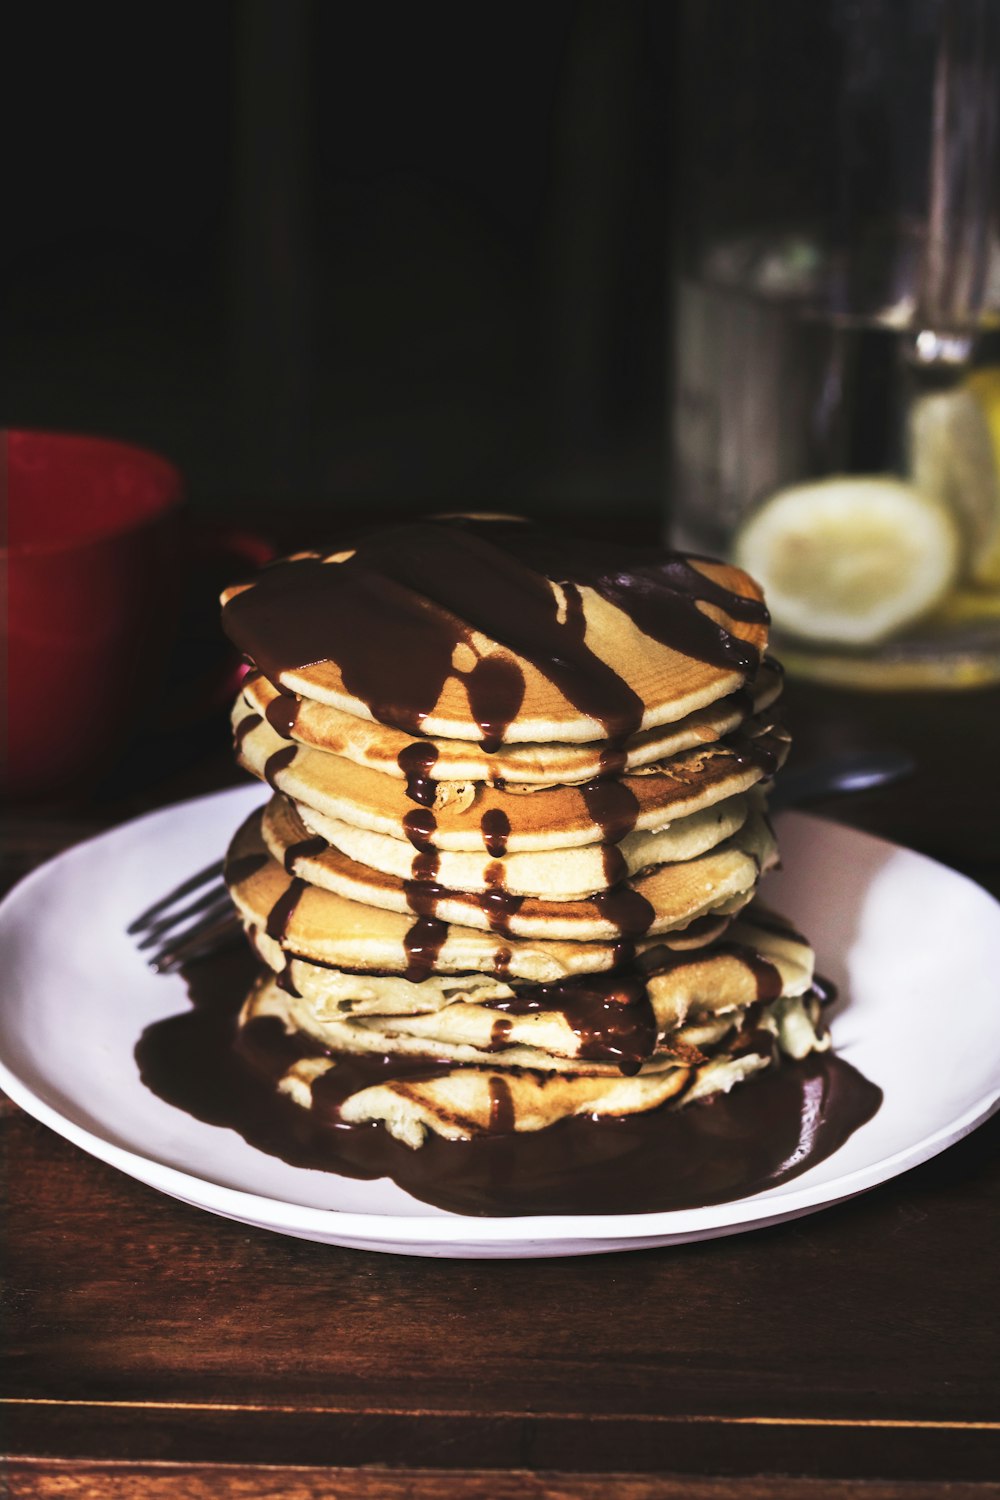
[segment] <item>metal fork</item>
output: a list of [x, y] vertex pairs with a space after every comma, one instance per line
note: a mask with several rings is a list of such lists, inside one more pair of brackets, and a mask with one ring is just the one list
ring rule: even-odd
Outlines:
[[239, 922], [222, 878], [223, 861], [219, 860], [192, 876], [158, 900], [129, 924], [127, 934], [138, 938], [137, 946], [145, 955], [149, 967], [157, 974], [175, 973], [186, 963], [209, 954], [240, 935]]
[[[146, 954], [148, 966], [157, 974], [174, 973], [187, 963], [210, 954], [240, 935], [241, 929], [222, 877], [223, 861], [218, 861], [189, 878], [138, 916], [127, 928], [129, 936], [139, 936], [138, 948]], [[845, 752], [798, 770], [780, 774], [769, 802], [774, 812], [839, 795], [888, 785], [913, 771], [914, 763], [909, 756], [895, 751]]]

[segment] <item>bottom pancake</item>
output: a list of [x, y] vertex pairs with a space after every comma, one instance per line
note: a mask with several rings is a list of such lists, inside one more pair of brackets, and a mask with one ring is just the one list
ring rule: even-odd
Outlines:
[[[453, 1140], [469, 1140], [485, 1134], [541, 1131], [571, 1117], [627, 1116], [669, 1106], [688, 1104], [729, 1089], [774, 1061], [777, 1024], [768, 1012], [732, 1035], [718, 1052], [700, 1063], [667, 1065], [632, 1076], [607, 1072], [543, 1072], [528, 1068], [464, 1065], [442, 1059], [403, 1053], [317, 1053], [309, 1038], [285, 1032], [279, 1017], [257, 1006], [241, 1031], [241, 1054], [270, 1078], [275, 1075], [274, 1057], [282, 1059], [276, 1087], [294, 1103], [319, 1115], [325, 1124], [381, 1123], [396, 1140], [419, 1149], [430, 1134]], [[289, 1062], [287, 1053], [301, 1041], [302, 1054]]]
[[[801, 1058], [830, 1046], [820, 1018], [820, 997], [811, 988], [811, 953], [801, 939], [786, 934], [771, 952], [782, 968], [736, 943], [681, 959], [668, 951], [648, 951], [646, 963], [663, 965], [669, 993], [679, 965], [717, 977], [721, 996], [694, 981], [658, 1015], [653, 1001], [658, 979], [635, 964], [596, 980], [545, 988], [540, 1000], [518, 992], [507, 1002], [465, 998], [418, 1017], [333, 1013], [268, 974], [256, 981], [240, 1015], [240, 1051], [290, 1101], [335, 1125], [380, 1124], [404, 1144], [418, 1149], [430, 1135], [457, 1141], [492, 1133], [539, 1131], [573, 1116], [627, 1116], [723, 1094], [772, 1062], [779, 1051]], [[754, 965], [769, 972], [766, 1000]]]
[[[633, 1214], [676, 1211], [743, 1198], [790, 1180], [827, 1158], [878, 1109], [881, 1091], [831, 1051], [813, 1053], [799, 1062], [779, 1058], [725, 1093], [715, 1093], [684, 1108], [664, 1107], [624, 1116], [575, 1115], [536, 1132], [495, 1132], [451, 1140], [430, 1132], [416, 1151], [376, 1123], [350, 1125], [296, 1104], [275, 1086], [283, 1071], [311, 1049], [308, 1041], [285, 1034], [279, 1021], [263, 1021], [251, 1067], [241, 1058], [236, 1018], [253, 978], [254, 960], [249, 947], [233, 944], [185, 971], [191, 1005], [148, 1026], [136, 1046], [136, 1059], [144, 1084], [173, 1108], [237, 1133], [257, 1150], [300, 1168], [352, 1179], [389, 1179], [412, 1197], [451, 1213], [476, 1216]], [[348, 1066], [369, 1069], [373, 1082], [405, 1066], [426, 1073], [427, 1062], [372, 1057], [340, 1060], [340, 1081]], [[243, 1032], [243, 1050], [253, 1033]]]

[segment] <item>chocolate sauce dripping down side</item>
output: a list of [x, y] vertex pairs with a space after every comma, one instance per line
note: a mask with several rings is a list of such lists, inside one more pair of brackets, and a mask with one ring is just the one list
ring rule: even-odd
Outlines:
[[492, 1074], [489, 1080], [490, 1106], [490, 1116], [489, 1129], [492, 1134], [503, 1134], [513, 1132], [515, 1128], [515, 1113], [512, 1095], [506, 1079], [500, 1075]]
[[616, 844], [634, 830], [639, 815], [639, 801], [629, 787], [622, 782], [608, 777], [601, 777], [582, 784], [579, 789], [591, 818], [600, 827], [603, 842]]
[[627, 878], [629, 872], [627, 861], [619, 848], [613, 844], [604, 845], [602, 855], [605, 880], [608, 887], [614, 887]]
[[630, 963], [635, 959], [636, 951], [635, 943], [629, 939], [620, 938], [614, 942], [612, 950], [612, 970], [617, 970], [623, 966]]
[[525, 897], [511, 894], [504, 886], [504, 870], [500, 861], [495, 861], [487, 867], [485, 874], [488, 889], [474, 898], [479, 907], [485, 912], [490, 930], [503, 936], [511, 936], [510, 927], [511, 919], [521, 910]]
[[403, 883], [407, 901], [416, 918], [404, 937], [404, 947], [407, 957], [405, 977], [415, 982], [420, 982], [429, 977], [434, 970], [439, 954], [448, 934], [448, 924], [436, 918], [437, 905], [443, 894], [442, 888], [432, 881], [410, 880]]
[[749, 946], [733, 942], [722, 942], [713, 947], [713, 953], [726, 955], [735, 958], [749, 970], [754, 980], [758, 1001], [769, 1002], [776, 1000], [781, 996], [783, 985], [781, 973], [775, 965]]
[[721, 738], [718, 743], [732, 754], [738, 766], [759, 769], [764, 776], [771, 776], [781, 767], [787, 746], [786, 739], [767, 733], [750, 736], [738, 730]]
[[404, 747], [397, 756], [397, 763], [406, 777], [407, 795], [410, 800], [429, 808], [433, 806], [436, 797], [437, 783], [430, 778], [430, 771], [440, 755], [437, 746], [427, 741], [416, 741]]
[[233, 731], [233, 743], [235, 752], [239, 755], [246, 737], [263, 722], [261, 714], [256, 713], [249, 713], [236, 724]]
[[434, 813], [427, 807], [415, 807], [404, 815], [403, 826], [407, 839], [414, 848], [423, 854], [433, 849], [433, 836], [436, 830], [436, 819]]
[[513, 1024], [509, 1018], [501, 1016], [491, 1025], [490, 1048], [494, 1050], [502, 1050], [508, 1043]]
[[267, 759], [264, 768], [264, 778], [273, 789], [277, 791], [276, 776], [289, 767], [295, 758], [297, 753], [297, 745], [289, 744], [272, 753]]
[[432, 883], [436, 882], [440, 863], [440, 855], [437, 850], [430, 848], [425, 851], [416, 853], [412, 861], [410, 879], [414, 881]]
[[[233, 597], [224, 608], [223, 623], [231, 638], [275, 684], [285, 672], [327, 659], [338, 664], [346, 690], [366, 704], [376, 719], [419, 735], [449, 676], [464, 676], [472, 711], [487, 749], [497, 749], [523, 701], [524, 679], [517, 658], [533, 663], [579, 711], [600, 723], [610, 739], [622, 739], [640, 728], [645, 705], [631, 687], [588, 647], [579, 585], [585, 584], [618, 607], [652, 638], [695, 659], [749, 676], [757, 669], [757, 652], [698, 608], [699, 601], [718, 605], [735, 620], [766, 624], [767, 614], [760, 602], [722, 589], [681, 557], [551, 538], [524, 524], [460, 522], [407, 524], [372, 535], [343, 563], [324, 563], [314, 558], [291, 559], [262, 571], [254, 585]], [[456, 646], [470, 646], [478, 658], [467, 672], [453, 667]], [[480, 656], [472, 632], [480, 632], [503, 649]]]
[[465, 677], [470, 709], [481, 734], [481, 747], [485, 753], [493, 755], [501, 748], [505, 733], [519, 711], [524, 695], [524, 677], [519, 663], [511, 657], [492, 655], [482, 657]]
[[265, 711], [267, 720], [272, 729], [284, 739], [292, 739], [300, 705], [298, 698], [291, 694], [281, 693], [268, 704]]
[[636, 938], [646, 935], [655, 918], [655, 911], [651, 903], [639, 892], [627, 885], [621, 884], [597, 893], [591, 899], [601, 918], [612, 924], [623, 937]]
[[481, 821], [481, 827], [487, 851], [493, 860], [501, 860], [506, 855], [511, 828], [509, 819], [502, 809], [492, 807], [484, 812]]
[[597, 778], [580, 786], [588, 811], [601, 830], [605, 846], [603, 852], [604, 875], [609, 888], [594, 895], [593, 901], [601, 917], [611, 922], [624, 937], [635, 938], [645, 935], [655, 918], [655, 910], [645, 897], [624, 883], [628, 875], [628, 864], [617, 844], [634, 829], [639, 814], [639, 803], [633, 792], [623, 783], [610, 778]]
[[284, 867], [287, 873], [293, 876], [295, 865], [300, 858], [312, 858], [325, 852], [329, 847], [328, 841], [319, 835], [314, 835], [289, 845], [284, 854]]
[[484, 1002], [486, 1008], [499, 1011], [504, 1015], [525, 1015], [544, 1011], [560, 1014], [578, 1039], [579, 1056], [588, 1060], [616, 1063], [624, 1073], [634, 1073], [655, 1051], [657, 1028], [644, 977], [640, 973], [624, 976], [611, 974], [585, 976], [546, 984], [516, 985], [514, 995]]
[[409, 841], [416, 851], [411, 866], [411, 880], [421, 882], [435, 882], [439, 870], [440, 855], [431, 842], [436, 826], [436, 820], [433, 813], [428, 808], [417, 807], [407, 812], [403, 819], [404, 830]]
[[230, 947], [186, 971], [193, 1008], [146, 1028], [136, 1047], [136, 1058], [144, 1084], [166, 1102], [216, 1126], [235, 1129], [256, 1148], [291, 1163], [363, 1179], [388, 1176], [417, 1198], [449, 1211], [478, 1216], [568, 1213], [653, 1213], [731, 1201], [786, 1181], [826, 1158], [877, 1111], [882, 1091], [830, 1052], [771, 1068], [724, 1095], [677, 1110], [663, 1109], [628, 1117], [570, 1119], [538, 1132], [489, 1135], [458, 1143], [431, 1136], [418, 1151], [394, 1141], [381, 1126], [348, 1126], [339, 1119], [342, 1101], [360, 1088], [401, 1077], [416, 1081], [442, 1075], [449, 1065], [430, 1059], [343, 1057], [313, 1086], [314, 1111], [303, 1110], [277, 1091], [275, 1082], [297, 1058], [324, 1055], [327, 1049], [303, 1035], [287, 1035], [277, 1018], [260, 1018], [236, 1038], [235, 1018], [257, 970], [250, 949]]
[[599, 762], [599, 771], [600, 777], [616, 777], [621, 775], [626, 769], [628, 762], [628, 751], [624, 744], [611, 742], [601, 748]]
[[441, 949], [446, 941], [448, 930], [447, 924], [432, 916], [420, 916], [410, 927], [404, 937], [404, 947], [407, 957], [406, 978], [414, 982], [421, 982], [433, 973]]
[[306, 882], [298, 877], [292, 879], [288, 887], [278, 899], [269, 913], [265, 928], [267, 936], [273, 940], [280, 943], [285, 936], [293, 914], [306, 888]]
[[404, 832], [411, 845], [420, 852], [426, 852], [433, 847], [433, 836], [436, 829], [436, 819], [431, 809], [416, 807], [405, 814], [403, 821]]

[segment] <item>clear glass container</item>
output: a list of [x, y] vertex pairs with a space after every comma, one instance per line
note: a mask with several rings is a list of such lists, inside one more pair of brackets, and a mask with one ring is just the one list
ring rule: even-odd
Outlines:
[[736, 558], [767, 587], [780, 653], [790, 669], [828, 680], [875, 687], [960, 686], [1000, 680], [1000, 5], [993, 0], [682, 0], [678, 40], [676, 251], [670, 528], [675, 545]]

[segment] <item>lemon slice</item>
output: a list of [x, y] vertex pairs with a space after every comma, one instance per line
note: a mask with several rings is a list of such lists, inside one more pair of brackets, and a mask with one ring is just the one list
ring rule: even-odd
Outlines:
[[838, 476], [777, 492], [748, 517], [736, 538], [735, 561], [762, 584], [775, 627], [805, 640], [861, 646], [877, 644], [929, 612], [945, 595], [956, 577], [961, 540], [948, 512], [913, 486], [891, 478]]
[[913, 484], [950, 509], [960, 527], [964, 544], [965, 572], [972, 582], [989, 586], [1000, 586], [1000, 370], [992, 368], [976, 371], [956, 390], [925, 395], [913, 402], [909, 417], [909, 469]]

